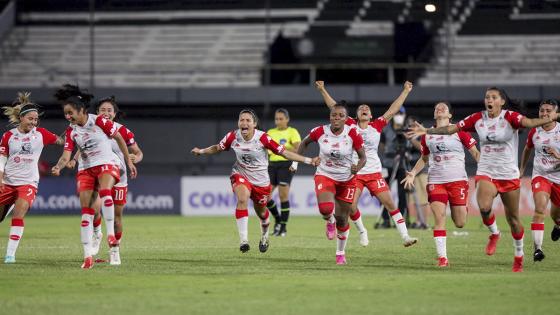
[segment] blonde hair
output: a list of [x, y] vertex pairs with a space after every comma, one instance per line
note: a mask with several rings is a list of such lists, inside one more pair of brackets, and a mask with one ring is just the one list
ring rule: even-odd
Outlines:
[[20, 113], [22, 108], [26, 105], [35, 105], [30, 99], [30, 92], [18, 92], [18, 96], [11, 106], [6, 106], [2, 107], [3, 112], [9, 119], [10, 124], [14, 125], [18, 125], [20, 122]]

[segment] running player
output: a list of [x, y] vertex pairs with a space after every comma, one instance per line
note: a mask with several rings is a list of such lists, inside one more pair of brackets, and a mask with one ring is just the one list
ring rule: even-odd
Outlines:
[[[359, 199], [365, 187], [369, 190], [371, 197], [375, 196], [388, 211], [392, 217], [403, 240], [405, 248], [417, 243], [417, 239], [409, 236], [405, 221], [400, 211], [395, 204], [391, 196], [390, 187], [386, 182], [381, 173], [382, 169], [381, 162], [378, 155], [378, 148], [382, 130], [400, 109], [413, 87], [412, 83], [408, 81], [404, 83], [403, 90], [399, 96], [382, 116], [372, 120], [371, 108], [367, 105], [363, 104], [358, 107], [356, 119], [348, 117], [345, 123], [349, 126], [354, 127], [362, 137], [364, 141], [364, 148], [367, 157], [367, 161], [364, 167], [357, 173], [356, 180], [356, 192], [353, 199], [350, 217], [354, 223], [360, 234], [360, 245], [367, 246], [369, 242], [367, 231], [362, 222], [361, 215], [358, 205]], [[329, 94], [326, 89], [322, 80], [315, 83], [327, 106], [332, 109], [336, 102]], [[354, 152], [353, 159], [353, 163], [358, 163], [358, 156]]]
[[[522, 154], [520, 171], [520, 175], [523, 176], [530, 156], [533, 149], [535, 149], [535, 156], [533, 162], [532, 185], [533, 196], [535, 207], [531, 228], [534, 244], [534, 251], [533, 258], [534, 262], [543, 260], [545, 256], [542, 250], [542, 245], [544, 233], [544, 222], [545, 214], [549, 201], [551, 201], [551, 216], [555, 224], [552, 234], [553, 241], [557, 241], [560, 234], [560, 159], [560, 124], [554, 121], [539, 127], [530, 130], [525, 147]], [[558, 104], [556, 100], [550, 99], [541, 102], [539, 108], [539, 118], [549, 118], [552, 113], [558, 113]]]
[[[451, 135], [423, 135], [421, 139], [421, 147], [422, 155], [412, 170], [408, 172], [406, 177], [401, 183], [408, 189], [414, 187], [415, 177], [428, 163], [428, 198], [434, 216], [435, 224], [433, 232], [438, 258], [438, 267], [448, 267], [448, 261], [446, 247], [446, 209], [449, 201], [451, 212], [451, 217], [456, 227], [461, 228], [465, 225], [467, 218], [468, 184], [468, 179], [465, 169], [465, 158], [464, 149], [467, 149], [478, 163], [479, 153], [476, 147], [476, 141], [468, 132], [460, 131]], [[435, 105], [434, 116], [436, 127], [444, 127], [449, 125], [452, 117], [451, 104], [444, 102], [440, 102]]]
[[[336, 228], [337, 240], [336, 263], [340, 265], [346, 264], [345, 249], [350, 227], [348, 221], [356, 188], [355, 174], [363, 168], [367, 159], [363, 144], [363, 139], [354, 128], [344, 124], [348, 118], [347, 108], [342, 104], [334, 104], [330, 110], [330, 124], [316, 127], [303, 140], [297, 152], [302, 154], [311, 142], [318, 142], [321, 160], [315, 175], [315, 189], [319, 210], [326, 222], [326, 235], [329, 240], [334, 239]], [[357, 164], [353, 164], [352, 157], [355, 150], [358, 155]]]
[[499, 194], [504, 205], [507, 221], [511, 228], [511, 232], [514, 240], [514, 260], [512, 268], [512, 272], [523, 272], [523, 242], [524, 230], [519, 217], [520, 184], [518, 162], [518, 129], [542, 126], [556, 120], [558, 116], [556, 112], [551, 113], [548, 118], [540, 118], [530, 119], [516, 112], [503, 109], [510, 101], [503, 89], [492, 87], [486, 90], [485, 97], [485, 106], [486, 110], [472, 114], [458, 123], [447, 126], [427, 129], [418, 123], [411, 127], [408, 136], [419, 136], [427, 134], [453, 134], [459, 131], [477, 132], [481, 143], [481, 152], [475, 179], [477, 184], [477, 200], [483, 221], [491, 233], [486, 249], [487, 255], [494, 255], [500, 235], [492, 209], [493, 199]]
[[83, 270], [93, 268], [92, 246], [93, 230], [92, 226], [95, 211], [92, 207], [99, 193], [102, 202], [101, 207], [106, 221], [107, 231], [107, 239], [110, 247], [119, 245], [114, 230], [114, 207], [112, 195], [112, 187], [120, 180], [119, 159], [113, 152], [111, 146], [111, 138], [116, 140], [123, 155], [130, 172], [131, 178], [136, 178], [136, 169], [129, 155], [125, 141], [114, 123], [101, 115], [88, 114], [86, 110], [93, 96], [75, 86], [67, 84], [56, 92], [55, 97], [62, 103], [65, 117], [71, 124], [66, 132], [66, 138], [64, 151], [58, 162], [52, 169], [53, 175], [59, 176], [61, 171], [69, 161], [76, 144], [80, 150], [79, 165], [77, 179], [79, 197], [82, 209], [81, 236], [84, 252], [84, 261], [82, 265]]
[[203, 149], [196, 147], [190, 151], [195, 155], [210, 155], [233, 149], [236, 155], [236, 162], [233, 167], [230, 178], [233, 191], [237, 198], [237, 207], [235, 213], [240, 241], [240, 251], [244, 253], [250, 250], [248, 238], [248, 206], [249, 198], [253, 201], [255, 211], [261, 222], [261, 236], [258, 249], [263, 253], [267, 251], [269, 246], [269, 212], [266, 206], [271, 194], [271, 187], [268, 172], [268, 157], [267, 149], [290, 160], [311, 164], [315, 166], [319, 165], [319, 158], [308, 158], [287, 150], [276, 142], [265, 132], [257, 129], [257, 116], [251, 109], [245, 109], [240, 112], [238, 122], [238, 129], [227, 133], [219, 143]]
[[[275, 223], [273, 235], [278, 236], [286, 236], [287, 230], [286, 226], [289, 218], [290, 209], [289, 194], [291, 181], [294, 175], [290, 170], [291, 162], [281, 156], [269, 151], [269, 163], [268, 170], [272, 186], [272, 192], [278, 187], [281, 208], [279, 215], [277, 206], [272, 198], [267, 204], [267, 207], [275, 219]], [[267, 131], [270, 137], [279, 144], [284, 146], [286, 150], [296, 152], [301, 141], [300, 133], [295, 128], [288, 126], [290, 119], [289, 113], [285, 108], [276, 109], [275, 116], [275, 123], [276, 127]]]
[[16, 262], [15, 255], [24, 230], [24, 218], [35, 198], [40, 177], [38, 167], [39, 158], [44, 147], [50, 144], [62, 145], [64, 140], [44, 128], [37, 127], [39, 120], [39, 106], [29, 100], [30, 93], [18, 93], [18, 97], [11, 106], [2, 107], [4, 113], [9, 119], [10, 123], [14, 128], [4, 133], [0, 142], [0, 223], [4, 220], [13, 205], [13, 211], [8, 242], [4, 263], [11, 264]]

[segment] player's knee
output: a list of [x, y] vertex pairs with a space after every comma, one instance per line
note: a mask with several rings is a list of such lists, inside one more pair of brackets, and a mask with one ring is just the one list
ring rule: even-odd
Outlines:
[[340, 215], [335, 215], [336, 225], [341, 228], [346, 227], [348, 224], [348, 216]]
[[329, 215], [333, 213], [335, 205], [333, 202], [322, 202], [318, 204], [319, 210], [322, 215]]

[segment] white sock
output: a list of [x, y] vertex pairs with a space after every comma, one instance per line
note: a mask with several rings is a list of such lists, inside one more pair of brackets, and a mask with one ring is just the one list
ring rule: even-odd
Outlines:
[[337, 248], [336, 255], [344, 255], [345, 253], [345, 249], [349, 233], [350, 226], [348, 225], [340, 230], [337, 226]]
[[115, 235], [114, 228], [114, 216], [115, 218], [114, 209], [114, 203], [111, 194], [111, 190], [106, 190], [100, 191], [101, 204], [101, 208], [103, 216], [105, 223], [107, 234], [107, 236], [111, 235]]
[[532, 235], [534, 242], [535, 249], [542, 249], [543, 238], [544, 232], [544, 223], [532, 223], [531, 226]]
[[487, 219], [486, 220], [483, 216], [483, 222], [487, 227], [492, 234], [500, 234], [499, 230], [496, 223], [495, 216], [492, 212], [491, 217], [490, 217]]
[[246, 209], [236, 209], [236, 219], [240, 242], [248, 242], [248, 210]]
[[408, 232], [405, 221], [399, 209], [398, 209], [391, 211], [390, 214], [392, 218], [396, 225], [397, 229], [399, 233], [403, 239], [409, 237]]
[[518, 234], [514, 234], [512, 231], [514, 250], [514, 255], [517, 256], [524, 256], [523, 245], [524, 247], [523, 240], [524, 232], [522, 229], [521, 232]]
[[363, 233], [366, 230], [363, 224], [361, 214], [359, 210], [359, 208], [356, 213], [352, 216], [352, 214], [350, 217], [352, 221], [356, 227], [359, 233]]
[[90, 208], [82, 208], [81, 234], [81, 241], [83, 246], [84, 254], [84, 258], [91, 256], [91, 243], [93, 235], [93, 224], [94, 210]]
[[12, 222], [10, 230], [8, 243], [7, 247], [6, 256], [15, 256], [15, 254], [24, 231], [24, 223], [23, 219], [12, 219]]
[[438, 257], [443, 257], [447, 258], [446, 245], [446, 230], [433, 230], [433, 234], [436, 247], [436, 252], [437, 250]]
[[332, 214], [327, 218], [326, 219], [327, 221], [332, 224], [336, 222], [335, 218], [333, 214]]

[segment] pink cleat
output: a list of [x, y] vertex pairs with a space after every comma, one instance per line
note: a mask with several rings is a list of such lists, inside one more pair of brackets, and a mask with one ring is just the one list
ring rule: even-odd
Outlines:
[[486, 249], [486, 254], [490, 256], [494, 254], [496, 250], [497, 243], [500, 238], [500, 234], [492, 234], [489, 236], [489, 240]]
[[514, 272], [523, 272], [523, 256], [514, 256], [514, 260], [512, 268], [513, 273]]
[[346, 259], [344, 254], [340, 255], [336, 255], [336, 264], [339, 265], [345, 265], [347, 264]]
[[449, 265], [448, 259], [445, 257], [439, 257], [438, 260], [438, 267], [448, 267]]
[[93, 266], [94, 262], [93, 261], [93, 257], [91, 256], [89, 256], [84, 258], [84, 261], [81, 267], [83, 269], [91, 269]]
[[119, 245], [119, 241], [116, 239], [115, 235], [108, 235], [107, 238], [108, 243], [109, 247], [114, 247]]
[[335, 238], [336, 232], [336, 223], [329, 223], [327, 220], [326, 227], [326, 235], [328, 240], [332, 240]]

